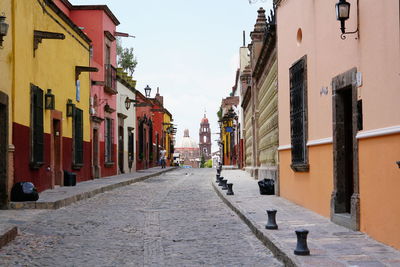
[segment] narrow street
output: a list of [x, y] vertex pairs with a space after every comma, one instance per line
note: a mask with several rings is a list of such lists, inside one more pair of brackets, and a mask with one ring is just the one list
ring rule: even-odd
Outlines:
[[219, 198], [210, 185], [210, 179], [215, 173], [213, 169], [179, 169], [139, 183], [117, 189], [57, 210], [52, 210], [40, 213], [30, 221], [20, 226], [20, 232], [15, 240], [0, 250], [0, 266], [196, 266], [200, 265], [215, 266], [278, 266], [282, 265], [263, 244], [256, 239], [248, 228]]

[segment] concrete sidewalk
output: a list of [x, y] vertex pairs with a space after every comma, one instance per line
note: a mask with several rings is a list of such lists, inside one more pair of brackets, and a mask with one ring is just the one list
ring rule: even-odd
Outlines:
[[18, 232], [18, 224], [22, 224], [29, 220], [29, 219], [42, 211], [36, 211], [37, 210], [57, 209], [71, 204], [75, 202], [89, 198], [101, 193], [134, 183], [146, 180], [147, 179], [175, 169], [177, 167], [169, 167], [162, 169], [159, 167], [152, 168], [135, 172], [96, 179], [79, 183], [75, 186], [58, 187], [54, 189], [46, 190], [39, 194], [39, 200], [35, 202], [9, 202], [9, 210], [0, 211], [0, 248], [15, 238]]
[[[260, 195], [257, 182], [246, 172], [239, 170], [223, 170], [221, 174], [229, 183], [233, 183], [234, 196], [228, 196], [215, 182], [215, 175], [211, 178], [213, 187], [224, 202], [241, 217], [259, 239], [287, 266], [356, 266], [362, 267], [367, 266], [400, 266], [400, 251], [376, 241], [365, 234], [342, 227], [331, 222], [330, 220], [280, 197], [274, 196]], [[294, 231], [298, 229], [305, 229], [309, 230], [307, 241], [311, 256], [298, 256], [294, 255], [297, 239]], [[278, 225], [278, 230], [268, 230], [264, 228], [267, 222], [267, 209], [277, 209], [276, 221]]]

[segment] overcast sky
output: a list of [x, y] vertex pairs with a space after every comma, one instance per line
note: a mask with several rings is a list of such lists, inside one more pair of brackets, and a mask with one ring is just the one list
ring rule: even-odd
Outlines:
[[[239, 60], [239, 48], [243, 42], [242, 31], [246, 30], [246, 46], [250, 40], [249, 33], [253, 29], [257, 16], [257, 9], [261, 7], [265, 8], [269, 15], [272, 0], [260, 0], [250, 5], [248, 0], [70, 0], [74, 5], [93, 4], [107, 4], [121, 24], [117, 27], [117, 31], [129, 33], [137, 38], [123, 38], [122, 43], [123, 47], [132, 47], [139, 63], [133, 75], [137, 82], [136, 90], [142, 91], [147, 84], [152, 88], [152, 98], [156, 92], [157, 87], [161, 88], [159, 93], [164, 96], [164, 106], [172, 113], [174, 121], [178, 128], [177, 140], [183, 137], [183, 131], [187, 128], [190, 132], [190, 136], [198, 142], [198, 133], [201, 119], [204, 115], [205, 110], [210, 121], [212, 133], [218, 133], [217, 112], [223, 97], [228, 96], [234, 83], [235, 75]], [[212, 152], [218, 149], [217, 144], [213, 142]], [[218, 135], [212, 134], [212, 140], [218, 139]]]

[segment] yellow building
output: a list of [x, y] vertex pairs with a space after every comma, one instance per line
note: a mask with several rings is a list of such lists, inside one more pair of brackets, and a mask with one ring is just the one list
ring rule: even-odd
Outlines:
[[174, 134], [172, 114], [166, 109], [164, 109], [164, 113], [163, 130], [163, 136], [165, 137], [164, 142], [164, 148], [166, 151], [167, 161], [167, 165], [169, 161], [172, 164], [171, 159], [173, 158], [172, 155], [174, 151]]
[[64, 170], [71, 171], [77, 174], [77, 181], [90, 179], [90, 162], [91, 158], [89, 110], [90, 83], [89, 72], [97, 69], [89, 67], [90, 61], [90, 40], [51, 0], [24, 1], [4, 0], [1, 3], [8, 3], [12, 11], [12, 44], [12, 54], [7, 58], [13, 65], [13, 71], [11, 76], [13, 96], [12, 103], [12, 112], [13, 134], [12, 142], [15, 147], [14, 160], [14, 179], [13, 183], [21, 181], [31, 181], [41, 191], [55, 186], [64, 184]]
[[11, 2], [7, 1], [0, 1], [0, 21], [3, 25], [2, 27], [7, 28], [7, 35], [0, 38], [4, 40], [0, 44], [0, 207], [4, 207], [8, 200], [10, 189], [13, 166], [12, 162], [13, 158], [12, 133], [12, 118], [11, 114], [12, 106], [12, 90], [13, 82], [12, 84], [13, 64], [13, 26], [11, 18]]

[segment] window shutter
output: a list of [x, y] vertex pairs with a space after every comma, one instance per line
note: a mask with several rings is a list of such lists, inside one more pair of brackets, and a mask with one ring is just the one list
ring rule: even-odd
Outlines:
[[113, 128], [113, 119], [107, 118], [105, 120], [105, 161], [106, 163], [110, 163], [113, 162], [113, 156], [112, 158], [113, 148], [113, 133], [114, 135]]
[[83, 112], [81, 109], [77, 108], [75, 110], [75, 126], [74, 139], [75, 164], [83, 164]]
[[105, 141], [105, 162], [109, 162], [109, 158], [108, 156], [109, 152], [108, 150], [109, 146], [108, 142], [109, 138], [108, 139], [109, 134], [108, 130], [109, 120], [107, 117], [105, 120], [105, 128], [104, 126], [105, 132], [105, 137], [104, 135]]
[[113, 162], [113, 155], [114, 151], [112, 150], [114, 150], [113, 146], [114, 134], [114, 129], [113, 125], [114, 125], [113, 121], [115, 120], [111, 119], [110, 120], [109, 126], [110, 128], [110, 136], [109, 140], [110, 148], [110, 157], [109, 155], [110, 162]]
[[290, 109], [291, 129], [292, 161], [292, 165], [302, 165], [307, 164], [307, 153], [306, 148], [307, 128], [306, 113], [307, 115], [306, 97], [305, 78], [306, 72], [305, 63], [305, 59], [303, 58], [290, 68]]
[[32, 94], [31, 103], [32, 123], [31, 127], [32, 135], [32, 142], [31, 146], [32, 150], [31, 163], [33, 167], [37, 168], [43, 163], [44, 159], [43, 155], [44, 147], [44, 137], [43, 114], [43, 90], [38, 87], [34, 85], [31, 85], [31, 96]]

